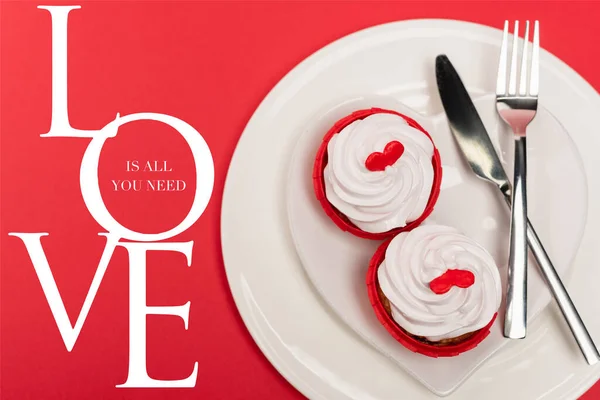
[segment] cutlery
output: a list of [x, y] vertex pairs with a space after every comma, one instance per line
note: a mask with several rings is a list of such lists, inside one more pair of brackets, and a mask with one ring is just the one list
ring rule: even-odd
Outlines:
[[[508, 206], [511, 206], [511, 185], [489, 136], [462, 81], [448, 58], [444, 55], [439, 55], [436, 59], [436, 75], [438, 88], [441, 100], [449, 121], [451, 131], [469, 165], [477, 176], [495, 185], [501, 192]], [[540, 269], [588, 364], [592, 365], [600, 361], [600, 355], [563, 284], [530, 221], [527, 221], [527, 241]]]
[[[504, 337], [520, 340], [526, 336], [527, 312], [527, 243], [526, 232], [527, 210], [526, 181], [526, 127], [534, 118], [537, 112], [539, 80], [539, 22], [535, 20], [531, 66], [529, 81], [527, 78], [528, 62], [529, 20], [526, 25], [520, 72], [517, 71], [517, 62], [519, 30], [519, 21], [515, 21], [509, 76], [507, 74], [508, 52], [508, 36], [509, 22], [505, 21], [503, 36], [498, 69], [496, 92], [496, 105], [499, 115], [513, 129], [515, 144], [514, 167], [510, 231], [510, 247], [508, 271], [508, 283], [504, 329]], [[519, 87], [517, 91], [517, 74], [520, 74]]]

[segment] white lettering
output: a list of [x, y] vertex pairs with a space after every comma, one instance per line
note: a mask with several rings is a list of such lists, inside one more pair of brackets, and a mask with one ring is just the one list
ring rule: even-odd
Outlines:
[[28, 252], [53, 316], [63, 340], [67, 350], [70, 352], [73, 348], [85, 321], [104, 275], [115, 248], [118, 242], [119, 238], [114, 235], [108, 234], [99, 234], [106, 237], [107, 241], [95, 274], [79, 314], [76, 321], [75, 326], [71, 325], [64, 303], [60, 294], [53, 276], [46, 256], [41, 243], [41, 236], [48, 236], [48, 233], [9, 233], [10, 236], [19, 237], [25, 245]]
[[146, 257], [148, 251], [176, 251], [184, 254], [187, 259], [187, 267], [191, 265], [193, 242], [189, 242], [137, 243], [125, 242], [118, 245], [125, 247], [129, 253], [130, 271], [129, 277], [130, 287], [130, 297], [129, 324], [130, 328], [129, 339], [129, 370], [126, 382], [116, 387], [168, 387], [172, 388], [179, 387], [195, 387], [199, 363], [195, 362], [192, 373], [186, 378], [181, 380], [156, 380], [149, 377], [146, 366], [146, 315], [172, 315], [182, 318], [187, 331], [189, 316], [190, 302], [179, 306], [147, 306], [146, 301]]

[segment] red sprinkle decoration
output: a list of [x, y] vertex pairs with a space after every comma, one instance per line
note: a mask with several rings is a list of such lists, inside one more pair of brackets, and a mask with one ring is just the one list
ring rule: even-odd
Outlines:
[[472, 272], [465, 270], [449, 269], [443, 274], [430, 282], [430, 289], [435, 293], [439, 295], [447, 292], [454, 286], [462, 288], [467, 288], [474, 284], [475, 278]]
[[384, 171], [386, 167], [394, 164], [402, 155], [404, 151], [404, 147], [401, 142], [396, 141], [392, 141], [386, 145], [383, 152], [377, 152], [371, 153], [368, 157], [365, 162], [365, 166], [368, 170], [373, 171]]

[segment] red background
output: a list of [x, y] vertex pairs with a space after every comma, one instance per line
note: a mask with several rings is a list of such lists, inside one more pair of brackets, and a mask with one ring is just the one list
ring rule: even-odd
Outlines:
[[[504, 19], [539, 19], [543, 27], [543, 46], [572, 66], [596, 88], [600, 88], [599, 55], [594, 49], [596, 37], [600, 37], [600, 2], [398, 2], [394, 3], [290, 2], [9, 2], [1, 2], [1, 98], [1, 324], [1, 396], [2, 400], [122, 398], [132, 399], [189, 398], [229, 399], [302, 398], [263, 357], [247, 332], [237, 312], [226, 282], [219, 241], [220, 204], [226, 171], [237, 140], [254, 109], [277, 81], [306, 56], [344, 35], [372, 25], [396, 20], [427, 17], [460, 19], [500, 27]], [[102, 230], [83, 205], [78, 182], [79, 164], [89, 140], [39, 138], [49, 129], [51, 100], [51, 28], [49, 12], [36, 9], [37, 4], [81, 4], [83, 9], [70, 12], [69, 23], [69, 111], [73, 127], [99, 130], [118, 113], [159, 112], [182, 118], [201, 132], [212, 150], [216, 171], [215, 189], [209, 206], [197, 223], [177, 239], [195, 241], [192, 267], [187, 269], [183, 255], [151, 255], [148, 264], [148, 304], [177, 305], [191, 300], [189, 331], [177, 317], [153, 316], [148, 318], [148, 371], [154, 379], [181, 379], [188, 376], [196, 359], [199, 363], [198, 381], [195, 389], [115, 389], [126, 380], [128, 359], [128, 265], [124, 249], [116, 250], [73, 352], [66, 351], [22, 241], [8, 236], [8, 232], [50, 232], [42, 242], [72, 322], [76, 319], [105, 244], [96, 234]], [[120, 130], [118, 139], [107, 143], [100, 162], [100, 177], [105, 201], [115, 217], [133, 229], [153, 231], [165, 229], [180, 221], [191, 202], [191, 193], [124, 193], [111, 191], [109, 179], [195, 179], [190, 156], [182, 139], [168, 128], [151, 123], [137, 123]], [[139, 175], [124, 171], [126, 160], [169, 160], [174, 172]], [[583, 399], [600, 398], [600, 386], [596, 385]]]

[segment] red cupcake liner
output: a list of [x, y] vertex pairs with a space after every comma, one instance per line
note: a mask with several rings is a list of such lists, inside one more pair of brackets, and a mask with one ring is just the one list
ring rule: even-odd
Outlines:
[[442, 169], [440, 155], [434, 143], [434, 154], [432, 158], [432, 163], [434, 170], [434, 176], [432, 190], [426, 208], [421, 216], [417, 219], [400, 228], [396, 228], [386, 232], [380, 233], [371, 233], [363, 231], [355, 225], [342, 213], [338, 210], [327, 200], [325, 192], [324, 173], [324, 169], [327, 164], [328, 159], [327, 154], [327, 146], [331, 138], [352, 122], [366, 117], [373, 114], [382, 113], [395, 114], [405, 119], [410, 126], [419, 130], [425, 134], [433, 143], [431, 136], [415, 121], [409, 117], [395, 111], [378, 108], [371, 108], [353, 112], [353, 113], [337, 121], [325, 135], [317, 152], [313, 169], [313, 184], [316, 197], [325, 212], [336, 225], [341, 229], [354, 235], [365, 239], [380, 240], [388, 238], [404, 231], [409, 231], [421, 224], [431, 213], [439, 196], [442, 176]]
[[474, 348], [480, 343], [489, 335], [491, 327], [497, 316], [497, 312], [493, 317], [491, 321], [483, 328], [479, 330], [472, 336], [459, 343], [440, 346], [436, 346], [422, 342], [409, 335], [402, 329], [399, 326], [387, 312], [384, 307], [379, 296], [378, 289], [377, 270], [384, 259], [386, 250], [391, 240], [391, 239], [381, 244], [373, 256], [370, 262], [366, 280], [369, 298], [372, 306], [379, 321], [392, 336], [405, 347], [414, 352], [435, 358], [444, 357], [453, 357], [465, 352]]

